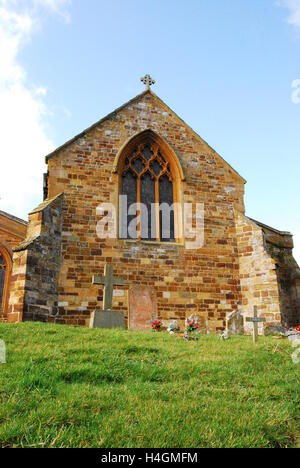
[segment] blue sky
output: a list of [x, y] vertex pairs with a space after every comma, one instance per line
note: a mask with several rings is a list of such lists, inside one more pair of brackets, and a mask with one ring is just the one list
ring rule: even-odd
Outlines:
[[300, 0], [154, 0], [150, 1], [138, 0], [0, 0], [0, 122], [5, 151], [1, 154], [0, 195], [0, 208], [23, 217], [42, 199], [43, 156], [143, 90], [139, 78], [148, 72], [158, 81], [153, 90], [247, 179], [246, 192], [247, 214], [277, 228], [294, 232], [297, 258], [300, 263], [300, 224], [299, 207], [300, 153], [299, 149], [300, 105], [300, 74]]

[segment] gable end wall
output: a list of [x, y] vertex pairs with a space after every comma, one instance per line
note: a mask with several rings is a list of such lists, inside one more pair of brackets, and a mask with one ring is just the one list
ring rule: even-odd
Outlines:
[[[105, 263], [113, 263], [116, 276], [124, 279], [124, 286], [116, 289], [113, 307], [124, 312], [128, 317], [128, 292], [131, 287], [138, 285], [148, 286], [154, 290], [157, 296], [160, 317], [166, 321], [176, 319], [183, 324], [185, 317], [194, 313], [199, 315], [203, 329], [220, 330], [225, 328], [226, 314], [238, 309], [241, 299], [238, 273], [239, 265], [235, 231], [234, 208], [244, 211], [244, 181], [226, 165], [206, 143], [201, 140], [178, 118], [151, 95], [147, 94], [109, 118], [49, 159], [49, 198], [63, 191], [65, 197], [62, 232], [62, 255], [64, 260], [59, 279], [59, 317], [56, 322], [76, 324], [84, 320], [88, 323], [91, 312], [96, 308], [102, 308], [103, 288], [92, 285], [92, 275], [103, 275]], [[115, 159], [121, 147], [133, 136], [149, 129], [164, 139], [177, 155], [183, 168], [185, 179], [180, 188], [182, 203], [204, 203], [205, 213], [205, 244], [202, 250], [187, 250], [184, 245], [151, 244], [98, 239], [96, 232], [97, 223], [100, 219], [95, 212], [99, 204], [111, 202], [118, 207], [118, 175], [113, 173]]]

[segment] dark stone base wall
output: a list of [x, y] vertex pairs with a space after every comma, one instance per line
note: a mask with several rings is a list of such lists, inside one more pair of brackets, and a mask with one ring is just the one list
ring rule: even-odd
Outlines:
[[16, 249], [14, 256], [14, 265], [12, 278], [9, 317], [9, 322], [22, 321], [38, 321], [47, 322], [57, 315], [58, 311], [58, 291], [59, 275], [62, 263], [61, 250], [61, 228], [63, 196], [59, 196], [52, 201], [42, 205], [30, 215], [30, 222], [26, 241]]
[[293, 256], [293, 241], [292, 236], [287, 233], [277, 233], [264, 227], [263, 230], [265, 238], [266, 249], [269, 254], [276, 263], [276, 268], [279, 287], [282, 320], [282, 324], [288, 328], [300, 325], [300, 292], [299, 288], [300, 282], [300, 269]]

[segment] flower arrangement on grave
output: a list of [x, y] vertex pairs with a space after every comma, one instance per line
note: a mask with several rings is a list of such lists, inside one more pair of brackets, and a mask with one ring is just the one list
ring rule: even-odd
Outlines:
[[184, 339], [187, 340], [198, 340], [199, 338], [199, 329], [198, 318], [194, 316], [193, 316], [185, 320], [185, 330]]
[[160, 320], [156, 320], [152, 321], [152, 331], [155, 332], [159, 332], [161, 331], [162, 323]]
[[180, 331], [180, 329], [178, 325], [178, 323], [175, 319], [169, 326], [167, 330], [168, 332], [171, 336], [175, 335], [175, 333]]
[[230, 333], [229, 331], [226, 331], [222, 332], [219, 336], [220, 340], [225, 341], [229, 340], [230, 338]]

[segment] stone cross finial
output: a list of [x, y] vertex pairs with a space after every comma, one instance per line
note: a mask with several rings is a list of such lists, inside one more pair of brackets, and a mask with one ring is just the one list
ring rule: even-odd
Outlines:
[[145, 76], [141, 78], [141, 83], [142, 81], [145, 85], [147, 90], [150, 90], [150, 86], [154, 85], [156, 83], [154, 79], [153, 80], [149, 74], [145, 75]]

